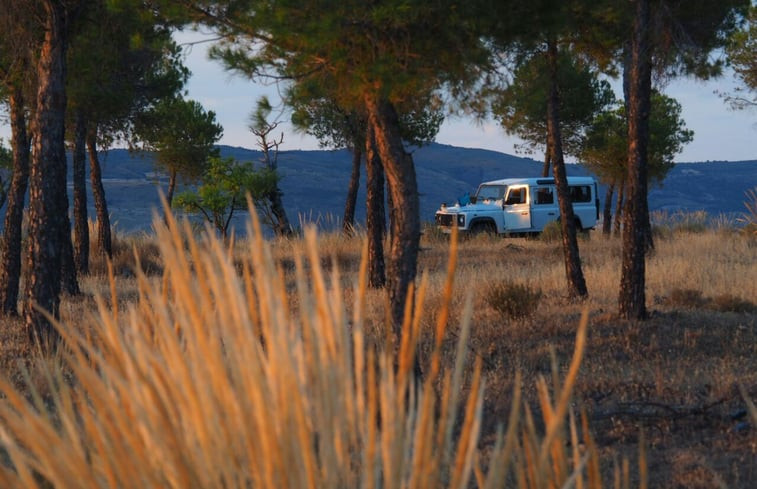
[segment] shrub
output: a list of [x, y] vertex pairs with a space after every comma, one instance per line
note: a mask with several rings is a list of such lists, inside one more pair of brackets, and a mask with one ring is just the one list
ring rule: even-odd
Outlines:
[[757, 311], [757, 305], [741, 298], [730, 294], [722, 294], [712, 298], [704, 296], [701, 291], [693, 289], [673, 289], [670, 294], [665, 303], [671, 306], [692, 309], [708, 309], [723, 312], [752, 313]]
[[505, 282], [501, 282], [493, 285], [488, 291], [485, 299], [490, 306], [506, 318], [516, 318], [529, 316], [535, 311], [542, 296], [541, 290], [535, 289], [523, 284]]
[[546, 243], [550, 243], [562, 240], [562, 234], [560, 222], [556, 221], [552, 221], [546, 225], [543, 230], [540, 234], [540, 239]]
[[757, 305], [741, 298], [730, 294], [723, 294], [714, 297], [710, 302], [710, 308], [718, 311], [725, 312], [748, 313], [753, 313], [757, 312]]
[[694, 289], [685, 289], [677, 288], [672, 290], [666, 300], [666, 304], [675, 307], [694, 309], [702, 308], [706, 305], [707, 300], [703, 295], [701, 291]]

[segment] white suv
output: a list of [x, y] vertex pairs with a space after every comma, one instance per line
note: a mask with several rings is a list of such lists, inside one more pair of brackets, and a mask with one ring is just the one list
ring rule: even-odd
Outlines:
[[[442, 205], [435, 215], [436, 225], [445, 232], [451, 232], [452, 226], [457, 226], [460, 231], [472, 233], [529, 234], [541, 232], [548, 223], [559, 219], [560, 215], [554, 178], [511, 178], [482, 183], [468, 203], [459, 202], [452, 206]], [[599, 200], [597, 196], [597, 183], [592, 177], [568, 177], [569, 189], [578, 230], [588, 230], [595, 228], [599, 215]]]

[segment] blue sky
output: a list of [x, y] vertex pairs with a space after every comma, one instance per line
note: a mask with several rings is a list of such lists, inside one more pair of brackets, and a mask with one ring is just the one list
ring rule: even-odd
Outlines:
[[[757, 111], [732, 111], [713, 91], [729, 91], [735, 86], [732, 78], [724, 77], [714, 81], [704, 82], [688, 79], [677, 79], [664, 88], [665, 93], [675, 98], [681, 103], [687, 127], [695, 132], [694, 140], [676, 157], [676, 161], [737, 160], [757, 160]], [[220, 143], [236, 146], [253, 147], [255, 141], [247, 128], [249, 115], [258, 97], [266, 93], [273, 104], [280, 100], [277, 86], [255, 83], [224, 70], [220, 63], [207, 60], [205, 43], [191, 46], [185, 61], [193, 74], [188, 86], [189, 97], [201, 102], [206, 109], [215, 111], [217, 119], [224, 127], [224, 136]], [[511, 154], [517, 153], [514, 147], [519, 141], [506, 135], [499, 125], [491, 121], [479, 123], [471, 119], [456, 117], [445, 121], [437, 138], [437, 142], [456, 146], [489, 149]], [[287, 123], [288, 114], [283, 113], [280, 127], [284, 133], [284, 143], [281, 149], [317, 149], [318, 145], [315, 139], [295, 133]], [[184, 32], [176, 37], [181, 42], [197, 39], [197, 34]], [[537, 160], [543, 159], [542, 152], [530, 155]]]
[[[694, 140], [676, 157], [676, 161], [737, 160], [757, 160], [757, 111], [731, 111], [713, 91], [732, 91], [735, 81], [728, 76], [714, 81], [706, 82], [678, 78], [663, 90], [682, 104], [683, 116], [688, 128], [695, 132]], [[208, 60], [206, 53], [209, 44], [197, 44], [186, 48], [186, 64], [193, 73], [187, 87], [189, 98], [199, 101], [208, 110], [213, 110], [219, 123], [225, 128], [221, 144], [254, 148], [255, 141], [247, 127], [249, 115], [258, 97], [265, 93], [274, 105], [280, 104], [279, 89], [275, 84], [255, 83], [224, 70], [220, 63]], [[444, 122], [436, 142], [464, 147], [489, 149], [515, 155], [517, 139], [507, 136], [497, 124], [491, 121], [479, 122], [467, 118], [453, 117]], [[288, 122], [288, 114], [282, 112], [280, 129], [284, 134], [282, 150], [305, 149], [318, 149], [316, 139], [294, 132]], [[10, 132], [4, 113], [0, 115], [0, 138], [8, 140]], [[180, 43], [198, 39], [198, 33], [185, 32], [176, 36]], [[543, 154], [536, 153], [532, 157], [541, 161]]]

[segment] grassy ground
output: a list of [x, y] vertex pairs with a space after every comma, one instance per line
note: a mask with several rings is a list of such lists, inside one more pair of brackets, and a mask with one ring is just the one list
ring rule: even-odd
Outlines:
[[[617, 461], [627, 457], [635, 467], [641, 436], [646, 450], [650, 487], [708, 488], [713, 487], [757, 488], [757, 427], [749, 417], [739, 386], [753, 399], [757, 399], [757, 239], [727, 229], [659, 229], [655, 249], [647, 263], [647, 303], [652, 315], [647, 322], [620, 321], [616, 316], [617, 289], [620, 278], [620, 240], [591, 233], [581, 240], [581, 256], [590, 296], [580, 304], [564, 296], [565, 274], [559, 240], [479, 237], [460, 242], [450, 310], [450, 327], [442, 348], [442, 363], [451, 366], [455, 361], [455, 349], [466, 301], [473, 301], [467, 350], [480, 362], [485, 387], [481, 421], [481, 444], [485, 452], [494, 443], [497, 427], [506, 423], [510, 410], [515, 372], [523, 373], [523, 401], [535, 414], [536, 431], [542, 430], [543, 413], [535, 380], [541, 376], [551, 380], [555, 364], [563, 377], [572, 356], [580, 315], [586, 307], [590, 316], [585, 354], [571, 400], [575, 411], [585, 413], [601, 457], [601, 469], [610, 488]], [[429, 283], [420, 322], [420, 359], [425, 366], [433, 357], [435, 324], [442, 309], [450, 242], [430, 229], [423, 236], [419, 270]], [[121, 310], [137, 302], [141, 289], [133, 273], [135, 249], [142, 268], [157, 283], [165, 266], [153, 240], [143, 237], [119, 239], [114, 267], [118, 302]], [[336, 234], [319, 236], [320, 263], [326, 271], [339, 269], [339, 276], [326, 279], [342, 293], [349, 315], [353, 306], [362, 245], [360, 236], [348, 240]], [[97, 322], [96, 296], [111, 297], [104, 263], [95, 261], [92, 276], [82, 279], [83, 296], [65, 299], [61, 308], [63, 322], [87, 329]], [[31, 367], [33, 378], [37, 369], [18, 322], [8, 321], [0, 332], [0, 369], [18, 385], [23, 385], [20, 363]], [[297, 289], [296, 254], [308, 252], [303, 240], [289, 239], [272, 242], [273, 259], [280, 267], [294, 316], [303, 307]], [[368, 291], [365, 297], [365, 331], [368, 344], [382, 345], [386, 334], [384, 292]], [[233, 248], [240, 270], [250, 247], [242, 241]], [[465, 387], [472, 380], [474, 360], [465, 368]], [[631, 480], [639, 475], [632, 469]]]

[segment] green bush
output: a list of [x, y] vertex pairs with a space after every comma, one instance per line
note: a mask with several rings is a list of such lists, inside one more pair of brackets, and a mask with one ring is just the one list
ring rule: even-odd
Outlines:
[[552, 221], [546, 225], [540, 235], [540, 239], [545, 242], [550, 243], [561, 240], [562, 233], [561, 228], [560, 222], [556, 221]]
[[535, 311], [542, 296], [541, 290], [532, 288], [526, 285], [522, 284], [506, 282], [501, 282], [493, 285], [487, 293], [486, 298], [488, 305], [506, 318], [516, 318], [529, 316]]

